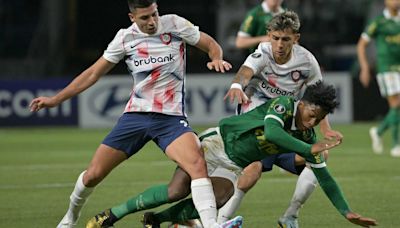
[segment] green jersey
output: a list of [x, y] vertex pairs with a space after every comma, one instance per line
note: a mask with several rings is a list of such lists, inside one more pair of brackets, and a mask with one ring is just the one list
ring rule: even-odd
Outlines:
[[[255, 7], [249, 11], [241, 25], [240, 30], [238, 35], [241, 36], [249, 36], [253, 37], [266, 35], [266, 27], [269, 22], [275, 14], [268, 9], [268, 7], [264, 1], [262, 4]], [[253, 51], [257, 48], [255, 47], [249, 49], [250, 52], [255, 52]], [[279, 8], [278, 13], [283, 12], [283, 8]]]
[[245, 167], [249, 164], [255, 161], [261, 160], [269, 155], [280, 153], [287, 153], [294, 152], [298, 153], [311, 163], [321, 163], [325, 161], [320, 155], [314, 156], [311, 153], [311, 146], [316, 140], [316, 136], [313, 129], [309, 129], [304, 131], [297, 130], [295, 125], [294, 118], [296, 111], [297, 104], [293, 97], [285, 96], [272, 99], [267, 102], [244, 114], [230, 117], [221, 120], [219, 124], [221, 136], [224, 142], [225, 150], [229, 158], [241, 167]]
[[400, 73], [400, 18], [392, 18], [389, 13], [386, 9], [383, 14], [377, 17], [371, 21], [364, 31], [363, 36], [367, 36], [376, 40], [377, 54], [377, 68], [379, 73], [395, 71]]
[[281, 96], [270, 100], [250, 111], [243, 114], [222, 119], [219, 124], [220, 134], [224, 143], [225, 151], [228, 157], [239, 166], [243, 168], [254, 161], [258, 161], [272, 154], [291, 152], [295, 152], [305, 158], [310, 165], [319, 182], [321, 187], [337, 210], [344, 216], [350, 211], [350, 209], [340, 189], [326, 167], [324, 157], [319, 154], [315, 155], [311, 154], [311, 149], [312, 145], [316, 140], [316, 136], [314, 130], [310, 129], [303, 131], [296, 129], [295, 120], [297, 109], [297, 103], [293, 97]]

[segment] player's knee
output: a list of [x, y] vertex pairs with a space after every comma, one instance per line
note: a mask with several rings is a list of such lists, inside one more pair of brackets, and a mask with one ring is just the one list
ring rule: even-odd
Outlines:
[[100, 183], [104, 178], [107, 174], [98, 169], [88, 169], [83, 177], [83, 184], [87, 187], [93, 187]]
[[183, 166], [187, 173], [190, 175], [191, 179], [194, 179], [208, 177], [207, 172], [206, 163], [205, 159], [201, 156], [197, 156], [197, 157], [192, 159], [189, 161], [185, 162], [184, 166]]

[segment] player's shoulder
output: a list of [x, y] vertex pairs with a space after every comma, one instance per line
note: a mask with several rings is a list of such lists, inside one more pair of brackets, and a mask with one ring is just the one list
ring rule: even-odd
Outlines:
[[298, 44], [294, 44], [296, 45], [293, 45], [293, 50], [296, 56], [298, 56], [298, 59], [307, 60], [309, 62], [314, 61], [315, 57], [309, 50], [302, 46]]
[[160, 16], [160, 20], [158, 21], [162, 24], [162, 28], [166, 30], [172, 31], [182, 29], [180, 28], [188, 26], [190, 27], [194, 26], [190, 21], [183, 17], [176, 14], [165, 14], [167, 15]]

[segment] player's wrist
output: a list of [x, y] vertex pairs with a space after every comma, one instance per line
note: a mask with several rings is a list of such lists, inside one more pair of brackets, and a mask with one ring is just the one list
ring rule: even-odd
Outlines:
[[230, 88], [233, 89], [238, 89], [243, 90], [242, 85], [239, 83], [232, 83]]

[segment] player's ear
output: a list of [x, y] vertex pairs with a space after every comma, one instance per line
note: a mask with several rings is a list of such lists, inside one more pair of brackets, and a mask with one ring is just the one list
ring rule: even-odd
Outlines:
[[129, 12], [131, 13], [128, 13], [128, 16], [131, 22], [134, 23], [135, 22], [134, 17], [135, 17], [133, 13]]
[[295, 42], [294, 43], [298, 44], [299, 42], [300, 37], [300, 33], [296, 33], [295, 36]]

